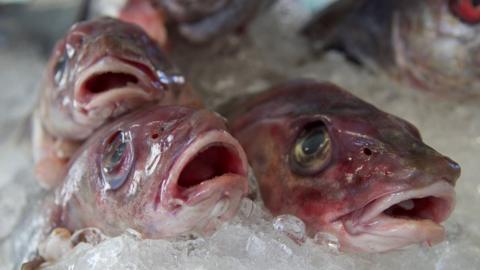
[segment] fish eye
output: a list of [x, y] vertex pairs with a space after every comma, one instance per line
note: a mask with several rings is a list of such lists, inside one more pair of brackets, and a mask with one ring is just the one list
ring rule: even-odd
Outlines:
[[102, 176], [108, 189], [115, 190], [122, 186], [128, 176], [133, 164], [133, 150], [129, 134], [124, 132], [118, 131], [110, 137], [107, 141], [103, 155], [101, 165]]
[[54, 80], [57, 85], [59, 85], [61, 82], [63, 78], [67, 65], [68, 56], [67, 55], [65, 51], [62, 56], [58, 59], [54, 67]]
[[467, 23], [474, 24], [480, 23], [480, 0], [450, 0], [450, 8], [453, 14], [457, 17], [462, 21]]
[[331, 141], [325, 124], [321, 122], [316, 122], [306, 126], [297, 139], [291, 153], [292, 170], [301, 175], [308, 175], [316, 173], [323, 169], [330, 159], [331, 155]]

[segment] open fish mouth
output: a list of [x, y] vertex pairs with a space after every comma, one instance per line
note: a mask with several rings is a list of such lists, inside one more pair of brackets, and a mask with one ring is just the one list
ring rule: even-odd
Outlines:
[[[160, 176], [159, 185], [155, 193], [152, 210], [159, 215], [155, 222], [151, 223], [154, 233], [152, 238], [174, 238], [187, 235], [196, 234], [207, 235], [213, 233], [218, 226], [233, 217], [239, 208], [241, 201], [248, 191], [247, 171], [248, 167], [245, 153], [238, 142], [227, 131], [215, 129], [197, 134], [188, 145], [184, 147], [168, 169], [168, 174]], [[165, 143], [175, 143], [175, 138], [172, 134], [171, 137], [167, 137]], [[154, 219], [156, 215], [152, 215]]]
[[364, 252], [382, 252], [420, 243], [424, 243], [430, 246], [440, 242], [445, 238], [445, 230], [440, 223], [446, 220], [454, 209], [455, 201], [454, 187], [445, 181], [440, 181], [428, 186], [387, 194], [372, 200], [362, 208], [356, 210], [341, 218], [343, 232], [339, 234], [347, 249]]
[[192, 205], [198, 203], [203, 200], [210, 198], [212, 192], [219, 191], [225, 191], [221, 193], [227, 193], [230, 188], [238, 188], [242, 193], [247, 191], [247, 165], [246, 156], [241, 146], [231, 135], [224, 131], [220, 130], [214, 130], [201, 135], [187, 148], [177, 160], [173, 166], [171, 175], [167, 184], [176, 198], [184, 200], [187, 204]]
[[75, 106], [80, 110], [77, 114], [78, 118], [86, 122], [99, 118], [103, 119], [116, 116], [124, 113], [136, 107], [145, 102], [159, 98], [162, 93], [158, 91], [159, 83], [155, 78], [154, 71], [147, 65], [143, 63], [106, 56], [101, 59], [81, 73], [75, 85], [74, 94]]
[[196, 231], [205, 232], [214, 229], [217, 221], [222, 222], [227, 220], [234, 216], [240, 205], [241, 200], [248, 193], [248, 181], [247, 174], [248, 168], [246, 155], [238, 142], [228, 132], [221, 130], [213, 130], [199, 135], [187, 148], [174, 163], [167, 181], [162, 186], [160, 191], [161, 207], [171, 212], [184, 221], [183, 225], [188, 227], [184, 231]]

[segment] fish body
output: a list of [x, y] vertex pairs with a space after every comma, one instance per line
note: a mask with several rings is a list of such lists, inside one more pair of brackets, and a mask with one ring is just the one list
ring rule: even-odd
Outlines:
[[79, 144], [106, 122], [123, 114], [149, 103], [168, 104], [197, 104], [201, 103], [184, 83], [184, 79], [157, 44], [137, 26], [109, 18], [102, 18], [80, 23], [73, 26], [61, 41], [57, 43], [47, 67], [45, 77], [41, 89], [39, 104], [34, 117], [33, 151], [37, 165], [37, 176], [46, 186], [55, 186], [60, 173]]
[[420, 89], [450, 97], [467, 98], [480, 95], [480, 73], [478, 68], [480, 64], [480, 6], [478, 1], [464, 0], [436, 0], [416, 1], [360, 0], [362, 1], [342, 0], [334, 3], [326, 9], [318, 13], [302, 31], [308, 37], [315, 51], [320, 52], [331, 49], [337, 49], [346, 53], [349, 58], [377, 71], [385, 71], [394, 78]]
[[275, 215], [286, 214], [294, 215], [305, 221], [310, 237], [319, 232], [333, 234], [340, 242], [342, 250], [356, 252], [382, 252], [418, 243], [435, 244], [444, 238], [444, 229], [439, 223], [447, 219], [454, 207], [454, 185], [460, 173], [460, 167], [453, 161], [437, 152], [423, 142], [417, 129], [406, 121], [382, 111], [332, 84], [305, 80], [299, 80], [280, 85], [244, 102], [231, 106], [229, 116], [232, 133], [243, 146], [257, 179], [261, 195], [266, 207]]

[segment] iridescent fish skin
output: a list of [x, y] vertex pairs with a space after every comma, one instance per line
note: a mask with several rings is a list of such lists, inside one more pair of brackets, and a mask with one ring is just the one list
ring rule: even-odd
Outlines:
[[272, 2], [272, 0], [210, 0], [206, 1], [202, 0], [129, 0], [120, 12], [119, 18], [139, 25], [143, 28], [161, 44], [166, 44], [166, 35], [165, 24], [169, 22], [176, 24], [181, 35], [189, 41], [199, 43], [209, 41], [214, 38], [227, 33], [244, 27], [249, 21], [253, 19], [258, 11]]
[[420, 1], [410, 0], [402, 1], [364, 0], [358, 1], [342, 0], [335, 3], [315, 17], [304, 30], [316, 51], [334, 48], [339, 49], [355, 60], [377, 71], [385, 70], [393, 77], [417, 88], [441, 95], [462, 99], [480, 95], [480, 6], [478, 1], [466, 0], [430, 0]]
[[61, 41], [57, 43], [47, 67], [44, 82], [41, 88], [40, 101], [34, 117], [34, 155], [38, 165], [37, 174], [42, 182], [48, 186], [57, 185], [53, 179], [57, 178], [68, 159], [81, 142], [87, 138], [95, 130], [106, 122], [134, 109], [149, 103], [170, 104], [201, 104], [184, 83], [183, 78], [154, 41], [149, 38], [139, 27], [110, 18], [101, 18], [95, 20], [79, 23], [73, 26]]
[[384, 112], [331, 84], [305, 80], [298, 80], [275, 87], [246, 102], [238, 102], [230, 107], [229, 117], [232, 133], [243, 146], [257, 179], [262, 198], [267, 208], [275, 215], [286, 214], [296, 215], [305, 222], [310, 236], [314, 236], [317, 232], [326, 232], [339, 238], [342, 250], [354, 252], [382, 252], [418, 243], [434, 244], [444, 239], [444, 229], [439, 223], [447, 219], [454, 207], [454, 185], [460, 173], [459, 165], [423, 143], [418, 131], [414, 126], [404, 120]]
[[53, 214], [49, 228], [62, 227], [72, 231], [88, 227], [94, 227], [111, 236], [119, 235], [129, 228], [136, 230], [146, 238], [170, 238], [189, 233], [209, 233], [220, 223], [230, 219], [236, 212], [242, 199], [247, 192], [247, 163], [245, 155], [239, 143], [226, 131], [225, 120], [214, 113], [207, 111], [175, 106], [150, 108], [130, 114], [106, 126], [94, 134], [82, 147], [72, 159], [63, 186], [57, 189]]

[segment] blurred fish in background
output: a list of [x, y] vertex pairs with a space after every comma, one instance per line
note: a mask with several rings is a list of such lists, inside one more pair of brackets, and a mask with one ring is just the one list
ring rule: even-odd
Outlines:
[[394, 79], [406, 85], [444, 97], [468, 100], [472, 98], [478, 98], [480, 90], [480, 75], [478, 71], [480, 50], [480, 2], [469, 0], [435, 0], [417, 1], [413, 0], [399, 1], [373, 0], [341, 0], [318, 12], [302, 32], [308, 39], [314, 52], [319, 55], [329, 50], [336, 50], [344, 53], [347, 58], [370, 69], [378, 74], [385, 73]]

